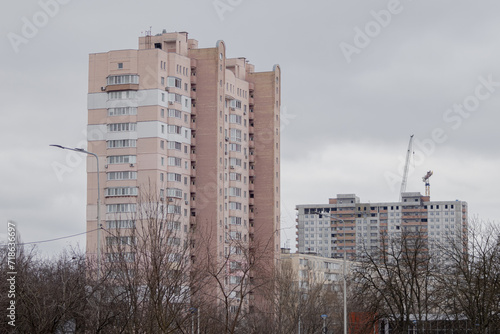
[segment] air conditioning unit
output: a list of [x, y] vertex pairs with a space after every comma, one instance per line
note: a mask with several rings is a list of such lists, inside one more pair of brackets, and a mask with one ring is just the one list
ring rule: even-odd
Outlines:
[[165, 87], [165, 91], [169, 92], [167, 91], [169, 91], [169, 87]]
[[173, 198], [169, 198], [168, 201], [169, 202], [173, 202]]
[[104, 167], [105, 167], [106, 170], [108, 167], [107, 163]]
[[234, 166], [230, 166], [230, 169], [234, 169]]
[[187, 201], [185, 201], [185, 205], [188, 205], [190, 203]]
[[235, 111], [235, 108], [233, 107], [229, 108], [233, 111]]
[[101, 87], [101, 91], [106, 91], [106, 87]]
[[225, 137], [225, 141], [229, 141], [229, 137]]
[[132, 163], [130, 163], [130, 167], [134, 167], [134, 164]]
[[170, 105], [173, 105], [175, 103], [172, 101], [168, 101], [169, 106]]
[[248, 113], [245, 111], [244, 110], [243, 115], [246, 115]]

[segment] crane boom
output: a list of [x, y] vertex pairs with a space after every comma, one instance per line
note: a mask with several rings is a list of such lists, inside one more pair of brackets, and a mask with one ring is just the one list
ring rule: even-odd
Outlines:
[[411, 135], [410, 138], [407, 152], [403, 175], [400, 192], [400, 200], [401, 198], [401, 194], [406, 191], [406, 187], [408, 174], [410, 158], [411, 158], [412, 146], [413, 139], [414, 135]]

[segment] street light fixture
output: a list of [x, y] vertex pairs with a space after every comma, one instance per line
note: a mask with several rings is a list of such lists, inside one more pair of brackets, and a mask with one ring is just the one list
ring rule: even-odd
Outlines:
[[100, 268], [101, 255], [100, 257], [101, 248], [100, 231], [102, 227], [101, 225], [100, 212], [101, 199], [100, 196], [100, 178], [99, 159], [96, 153], [89, 152], [80, 148], [70, 148], [59, 145], [52, 144], [48, 146], [50, 146], [73, 151], [90, 155], [94, 156], [96, 158], [97, 168], [97, 185], [98, 189], [97, 210], [97, 276], [98, 282], [100, 279], [100, 275], [101, 267]]
[[339, 218], [333, 217], [331, 215], [323, 213], [324, 212], [312, 212], [313, 214], [322, 215], [326, 216], [334, 220], [342, 222], [343, 226], [343, 246], [344, 250], [343, 261], [343, 292], [344, 319], [344, 334], [347, 334], [347, 301], [346, 294], [347, 296], [346, 279], [346, 243], [345, 234], [346, 232], [345, 221]]

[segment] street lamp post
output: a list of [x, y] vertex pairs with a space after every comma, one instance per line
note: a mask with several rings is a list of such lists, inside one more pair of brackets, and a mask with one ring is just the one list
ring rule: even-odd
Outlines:
[[344, 250], [343, 259], [343, 294], [344, 319], [344, 334], [347, 334], [347, 301], [346, 294], [347, 296], [346, 279], [346, 241], [345, 236], [346, 230], [345, 221], [341, 219], [333, 217], [330, 215], [326, 214], [322, 212], [313, 212], [313, 214], [324, 215], [332, 219], [342, 222], [343, 226], [343, 241], [344, 247], [343, 245]]
[[80, 148], [70, 148], [59, 145], [50, 145], [50, 146], [73, 151], [90, 155], [94, 156], [96, 158], [97, 168], [97, 185], [98, 189], [97, 210], [97, 278], [99, 282], [101, 272], [100, 274], [101, 269], [100, 264], [101, 259], [100, 252], [101, 250], [100, 231], [102, 227], [101, 225], [100, 212], [101, 199], [100, 196], [100, 178], [99, 159], [96, 153], [89, 152]]

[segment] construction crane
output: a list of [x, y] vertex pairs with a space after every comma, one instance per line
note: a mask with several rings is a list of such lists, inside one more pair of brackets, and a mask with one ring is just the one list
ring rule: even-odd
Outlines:
[[411, 135], [410, 138], [407, 152], [403, 175], [400, 192], [400, 201], [402, 198], [401, 194], [406, 191], [407, 180], [410, 161], [412, 149], [412, 144], [414, 135]]
[[432, 171], [428, 171], [426, 175], [423, 178], [422, 176], [422, 180], [425, 184], [425, 196], [429, 196], [430, 198], [430, 182], [429, 180], [433, 173]]

